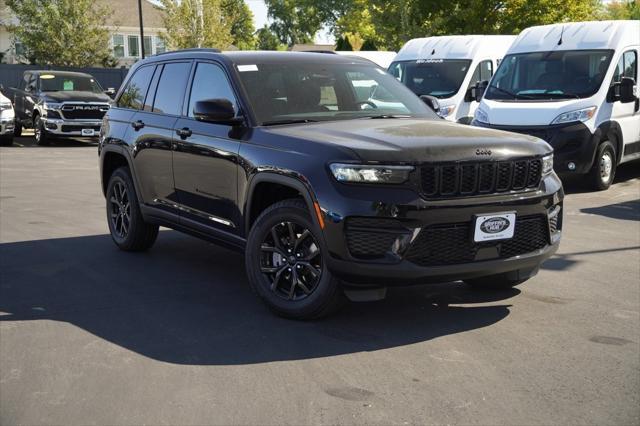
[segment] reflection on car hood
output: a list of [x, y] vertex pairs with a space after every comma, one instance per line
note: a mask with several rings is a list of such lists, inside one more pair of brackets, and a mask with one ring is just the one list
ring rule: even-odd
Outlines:
[[285, 126], [269, 128], [267, 131], [283, 137], [292, 137], [327, 144], [338, 145], [350, 149], [364, 161], [395, 162], [450, 161], [481, 160], [494, 160], [543, 155], [553, 150], [547, 143], [535, 137], [490, 129], [479, 128], [438, 120], [416, 119], [358, 119]]
[[48, 102], [101, 102], [108, 103], [111, 99], [109, 96], [103, 93], [97, 93], [85, 91], [59, 91], [55, 92], [43, 92], [42, 95], [44, 100]]

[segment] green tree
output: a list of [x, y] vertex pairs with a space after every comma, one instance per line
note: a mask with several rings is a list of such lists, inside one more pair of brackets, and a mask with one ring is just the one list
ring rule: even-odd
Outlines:
[[255, 48], [256, 44], [256, 40], [254, 34], [254, 30], [253, 14], [247, 5], [244, 0], [224, 0], [223, 6], [223, 12], [226, 18], [231, 21], [231, 35], [233, 39], [233, 45], [242, 50], [250, 50]]
[[336, 51], [352, 51], [354, 50], [347, 36], [346, 36], [339, 38], [336, 45]]
[[291, 46], [295, 44], [312, 42], [316, 33], [321, 29], [324, 19], [312, 0], [266, 0], [265, 2], [268, 8], [268, 15], [272, 18], [273, 22], [270, 27], [272, 31], [276, 34], [281, 43]]
[[162, 37], [169, 49], [178, 49], [202, 47], [226, 49], [234, 42], [232, 31], [233, 22], [225, 16], [222, 0], [160, 0], [161, 7], [165, 10], [164, 23], [166, 30]]
[[256, 45], [257, 49], [262, 50], [286, 50], [286, 45], [280, 43], [280, 41], [277, 36], [267, 25], [261, 28], [256, 31]]
[[111, 51], [109, 45], [109, 31], [105, 28], [106, 18], [112, 11], [104, 6], [96, 5], [93, 0], [5, 0], [6, 4], [19, 21], [17, 25], [5, 25], [9, 32], [13, 33], [14, 39], [19, 39], [25, 49], [25, 59], [34, 64], [77, 67], [83, 67], [110, 63]]
[[376, 51], [378, 50], [376, 46], [375, 42], [370, 39], [367, 39], [363, 44], [360, 49], [362, 51]]
[[621, 20], [640, 20], [640, 2], [633, 0], [624, 0], [620, 1], [613, 1], [604, 5], [605, 9], [603, 19]]

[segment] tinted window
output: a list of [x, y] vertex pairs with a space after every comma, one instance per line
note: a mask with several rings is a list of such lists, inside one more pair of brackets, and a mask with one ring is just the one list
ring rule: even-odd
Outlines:
[[179, 115], [182, 110], [182, 104], [183, 96], [191, 65], [190, 63], [185, 62], [183, 63], [173, 63], [165, 64], [163, 69], [155, 96], [155, 100], [153, 106], [153, 112], [175, 115]]
[[489, 59], [478, 64], [475, 70], [469, 83], [469, 87], [474, 87], [479, 82], [485, 81], [489, 81], [493, 73], [493, 68], [492, 63]]
[[155, 67], [151, 66], [147, 66], [139, 69], [128, 82], [117, 103], [118, 107], [134, 109], [142, 109], [145, 96]]
[[613, 82], [620, 82], [622, 77], [628, 77], [632, 78], [637, 82], [637, 55], [635, 51], [626, 51], [620, 59], [615, 69], [613, 78]]
[[208, 63], [198, 63], [192, 86], [188, 112], [189, 117], [193, 117], [193, 113], [196, 102], [209, 99], [227, 99], [231, 101], [237, 112], [237, 106], [235, 96], [224, 72], [219, 66]]

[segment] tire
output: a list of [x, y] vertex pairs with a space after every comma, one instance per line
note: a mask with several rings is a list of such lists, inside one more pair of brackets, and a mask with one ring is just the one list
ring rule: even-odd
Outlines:
[[120, 167], [114, 171], [109, 180], [106, 195], [106, 211], [109, 228], [113, 241], [123, 251], [145, 251], [152, 247], [157, 237], [159, 227], [145, 222], [140, 211], [138, 200], [128, 167]]
[[12, 146], [13, 144], [13, 136], [4, 136], [0, 137], [0, 146]]
[[15, 137], [19, 137], [22, 135], [22, 131], [23, 129], [21, 124], [16, 120], [15, 124], [14, 125], [14, 131], [13, 136]]
[[245, 263], [249, 282], [252, 288], [271, 310], [281, 316], [298, 320], [316, 319], [330, 314], [339, 309], [346, 300], [340, 282], [329, 271], [326, 264], [327, 252], [322, 243], [322, 237], [304, 202], [296, 199], [292, 199], [279, 202], [267, 208], [256, 220], [249, 233], [246, 250]]
[[471, 279], [464, 280], [464, 282], [474, 288], [481, 289], [503, 290], [514, 287], [523, 283], [537, 274], [538, 268], [531, 271], [515, 271], [499, 274], [492, 275]]
[[33, 124], [34, 132], [34, 136], [37, 146], [48, 146], [51, 138], [44, 127], [44, 123], [41, 118], [39, 114], [36, 114], [34, 118]]
[[589, 173], [588, 177], [590, 182], [590, 187], [597, 191], [607, 190], [610, 187], [614, 180], [617, 167], [617, 160], [615, 147], [611, 141], [605, 139], [597, 148], [593, 166]]

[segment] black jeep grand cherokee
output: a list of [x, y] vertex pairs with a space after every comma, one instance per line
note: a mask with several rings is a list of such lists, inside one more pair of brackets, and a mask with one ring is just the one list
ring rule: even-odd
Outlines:
[[130, 72], [103, 124], [100, 141], [101, 174], [110, 231], [114, 241], [123, 250], [146, 250], [154, 244], [159, 224], [246, 251], [248, 281], [268, 306], [281, 315], [298, 318], [314, 318], [330, 312], [346, 294], [354, 299], [381, 296], [388, 285], [458, 280], [480, 287], [514, 286], [535, 275], [541, 263], [557, 250], [561, 233], [563, 189], [552, 168], [552, 150], [546, 142], [528, 136], [447, 123], [436, 116], [420, 99], [383, 70], [359, 59], [315, 53], [247, 52], [221, 53], [210, 50], [190, 50], [158, 55], [139, 62]]

